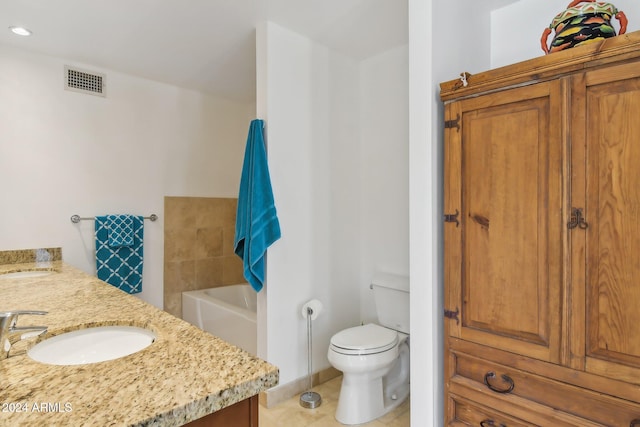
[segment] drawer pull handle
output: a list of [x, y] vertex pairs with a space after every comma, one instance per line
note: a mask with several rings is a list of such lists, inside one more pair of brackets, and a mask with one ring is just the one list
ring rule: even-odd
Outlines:
[[504, 394], [509, 393], [513, 390], [515, 386], [514, 381], [510, 377], [505, 374], [501, 375], [503, 381], [508, 384], [508, 388], [502, 389], [497, 388], [490, 384], [489, 380], [496, 377], [495, 373], [490, 371], [485, 374], [484, 378], [484, 382], [486, 386], [490, 389], [495, 392]]
[[502, 424], [496, 424], [494, 420], [488, 419], [481, 421], [480, 424], [481, 427], [507, 427], [507, 426], [501, 423]]
[[630, 427], [639, 427], [640, 425], [640, 418], [635, 418], [637, 419], [633, 419], [630, 423]]

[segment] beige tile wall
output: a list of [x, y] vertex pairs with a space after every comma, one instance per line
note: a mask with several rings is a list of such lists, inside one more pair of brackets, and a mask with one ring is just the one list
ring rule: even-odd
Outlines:
[[231, 198], [165, 197], [164, 218], [164, 310], [181, 318], [181, 295], [183, 291], [209, 288], [245, 282], [242, 272], [242, 260], [233, 253], [237, 199]]

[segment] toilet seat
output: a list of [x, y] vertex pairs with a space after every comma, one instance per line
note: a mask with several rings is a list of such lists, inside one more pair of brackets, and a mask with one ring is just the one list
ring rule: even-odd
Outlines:
[[399, 340], [398, 334], [396, 331], [374, 324], [366, 324], [368, 325], [359, 326], [346, 329], [334, 335], [330, 341], [330, 349], [338, 353], [348, 355], [366, 355], [380, 353], [387, 351], [393, 348], [397, 345]]

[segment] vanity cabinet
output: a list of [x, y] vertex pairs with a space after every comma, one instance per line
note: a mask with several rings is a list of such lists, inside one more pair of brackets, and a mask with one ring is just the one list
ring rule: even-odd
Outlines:
[[236, 403], [206, 416], [191, 422], [184, 426], [188, 427], [259, 427], [259, 400], [258, 395], [249, 398]]
[[640, 31], [467, 77], [441, 84], [441, 98], [445, 103], [444, 166], [445, 385], [445, 425], [640, 426]]

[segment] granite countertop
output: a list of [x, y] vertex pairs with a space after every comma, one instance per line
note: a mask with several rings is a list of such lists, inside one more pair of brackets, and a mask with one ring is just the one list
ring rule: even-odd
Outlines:
[[[255, 395], [278, 384], [279, 373], [276, 367], [145, 302], [60, 261], [2, 264], [0, 258], [0, 311], [19, 310], [48, 310], [45, 316], [24, 315], [19, 318], [17, 326], [46, 325], [49, 331], [41, 337], [20, 341], [12, 347], [9, 358], [0, 361], [0, 425], [31, 426], [179, 426]], [[99, 325], [134, 325], [152, 330], [156, 335], [155, 342], [143, 350], [116, 360], [78, 366], [58, 366], [42, 364], [29, 358], [25, 352], [38, 341], [72, 330]], [[51, 275], [29, 278], [1, 278], [2, 273], [33, 269], [54, 270]]]

